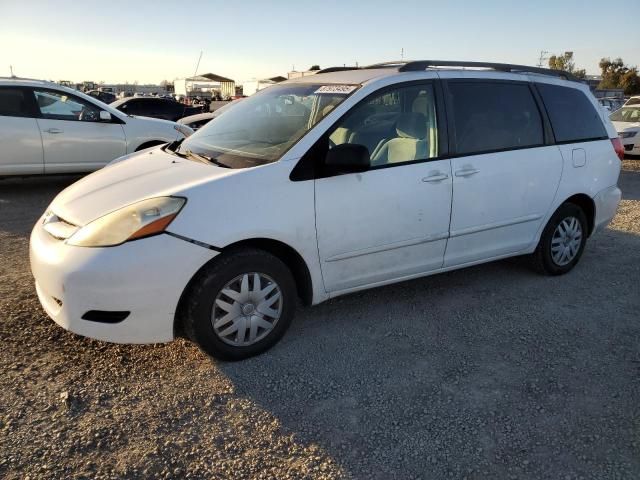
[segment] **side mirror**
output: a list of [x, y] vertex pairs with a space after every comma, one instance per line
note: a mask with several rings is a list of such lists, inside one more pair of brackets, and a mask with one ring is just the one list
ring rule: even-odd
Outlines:
[[346, 143], [335, 146], [328, 151], [325, 160], [325, 164], [332, 173], [355, 173], [367, 171], [370, 167], [370, 153], [366, 146], [359, 144], [350, 144]]
[[110, 113], [106, 111], [102, 110], [99, 113], [99, 120], [103, 122], [110, 122], [112, 119], [112, 117]]

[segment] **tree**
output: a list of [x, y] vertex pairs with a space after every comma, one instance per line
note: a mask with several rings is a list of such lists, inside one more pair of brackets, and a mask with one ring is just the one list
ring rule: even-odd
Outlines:
[[602, 79], [598, 87], [601, 89], [615, 89], [620, 88], [624, 89], [624, 93], [630, 95], [640, 93], [640, 79], [637, 67], [630, 67], [626, 66], [621, 58], [617, 58], [613, 60], [609, 58], [602, 58], [599, 64], [602, 74]]
[[573, 57], [573, 52], [566, 52], [561, 55], [552, 55], [549, 59], [549, 68], [556, 70], [560, 70], [565, 71], [572, 74], [577, 77], [582, 79], [586, 77], [586, 69], [576, 69]]

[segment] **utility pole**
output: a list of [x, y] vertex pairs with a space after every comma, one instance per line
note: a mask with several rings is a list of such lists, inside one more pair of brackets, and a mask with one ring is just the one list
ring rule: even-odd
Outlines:
[[404, 59], [404, 48], [401, 48], [401, 61], [405, 60]]
[[542, 50], [540, 53], [539, 60], [537, 66], [540, 67], [540, 68], [545, 66], [545, 62], [549, 59], [548, 55], [549, 53], [548, 51]]

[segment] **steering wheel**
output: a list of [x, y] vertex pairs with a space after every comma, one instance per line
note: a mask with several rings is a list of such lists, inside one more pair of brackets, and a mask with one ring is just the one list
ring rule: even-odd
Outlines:
[[78, 119], [81, 121], [97, 121], [98, 117], [95, 111], [91, 109], [88, 109], [83, 107], [83, 108], [79, 115]]

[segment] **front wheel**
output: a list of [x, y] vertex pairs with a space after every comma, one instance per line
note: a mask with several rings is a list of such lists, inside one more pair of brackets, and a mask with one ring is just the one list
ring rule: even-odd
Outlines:
[[559, 275], [569, 272], [578, 262], [581, 257], [585, 247], [588, 233], [588, 226], [586, 217], [582, 209], [573, 203], [565, 203], [558, 208], [547, 224], [541, 236], [540, 242], [532, 256], [533, 265], [535, 269], [542, 273], [550, 275]]
[[294, 315], [296, 304], [296, 291], [294, 279], [289, 269], [280, 259], [266, 252], [254, 248], [240, 251], [225, 253], [202, 270], [191, 286], [184, 301], [183, 324], [186, 335], [210, 355], [223, 360], [239, 360], [259, 354], [270, 348], [282, 337], [289, 326]]

